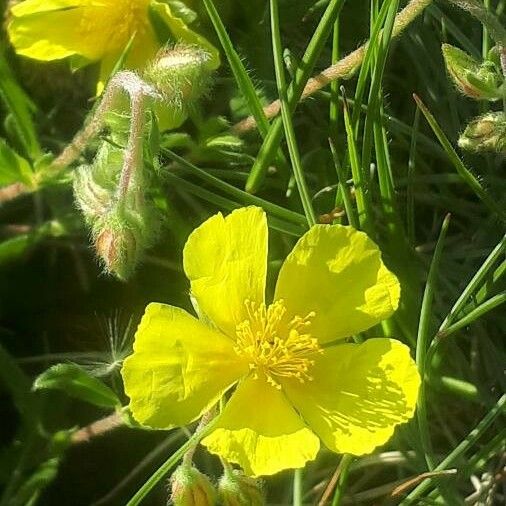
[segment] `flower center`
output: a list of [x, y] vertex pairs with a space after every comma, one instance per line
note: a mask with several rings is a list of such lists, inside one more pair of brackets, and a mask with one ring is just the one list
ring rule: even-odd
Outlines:
[[245, 304], [249, 318], [237, 325], [236, 332], [237, 336], [235, 350], [238, 355], [247, 359], [255, 378], [259, 378], [259, 373], [264, 374], [268, 382], [277, 388], [281, 388], [278, 379], [294, 377], [303, 382], [312, 380], [309, 372], [314, 363], [314, 355], [322, 351], [316, 339], [312, 338], [308, 330], [311, 320], [316, 314], [310, 313], [304, 317], [296, 316], [288, 323], [285, 318], [286, 310], [282, 299], [277, 301], [267, 307], [264, 303], [259, 305], [246, 299]]

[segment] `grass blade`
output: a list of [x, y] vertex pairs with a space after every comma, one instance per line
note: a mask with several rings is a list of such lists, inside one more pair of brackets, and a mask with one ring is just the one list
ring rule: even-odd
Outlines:
[[271, 0], [270, 4], [271, 10], [271, 19], [272, 41], [275, 68], [278, 91], [281, 103], [281, 115], [294, 175], [308, 224], [310, 227], [316, 223], [316, 219], [308, 189], [304, 175], [292, 121], [290, 107], [288, 103], [288, 97], [283, 62], [283, 51], [280, 34], [279, 17], [279, 12], [277, 0]]
[[[304, 88], [311, 75], [317, 59], [341, 9], [345, 0], [331, 0], [324, 13], [321, 20], [312, 37], [303, 56], [301, 63], [296, 72], [295, 77], [287, 92], [288, 96], [288, 104], [291, 115], [294, 112], [300, 99]], [[283, 132], [283, 123], [282, 118], [277, 118], [273, 122], [255, 161], [251, 169], [250, 175], [246, 184], [246, 191], [254, 193], [259, 189], [266, 175], [267, 169], [273, 158], [281, 140]]]
[[489, 209], [502, 221], [506, 222], [506, 211], [497, 204], [496, 202], [486, 191], [475, 176], [468, 170], [456, 152], [434, 117], [418, 96], [415, 93], [413, 96], [416, 103], [424, 115], [427, 121], [446, 152], [450, 160], [461, 177]]
[[426, 377], [425, 379], [427, 365], [426, 360], [430, 335], [430, 327], [434, 294], [436, 288], [443, 248], [449, 225], [450, 215], [447, 215], [443, 222], [430, 267], [423, 298], [418, 330], [416, 352], [416, 361], [422, 381], [419, 392], [417, 411], [417, 416], [421, 440], [425, 456], [429, 471], [433, 471], [434, 463], [432, 455], [428, 423], [428, 417], [426, 401]]

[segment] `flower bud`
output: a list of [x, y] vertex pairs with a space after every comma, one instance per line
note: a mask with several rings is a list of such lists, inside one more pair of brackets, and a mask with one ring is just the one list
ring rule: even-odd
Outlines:
[[481, 63], [465, 52], [448, 44], [442, 44], [442, 51], [447, 70], [458, 90], [465, 95], [476, 100], [488, 100], [493, 101], [502, 98], [501, 76], [497, 73], [495, 65], [489, 61]]
[[220, 479], [218, 486], [218, 491], [220, 502], [223, 506], [263, 506], [265, 502], [263, 491], [258, 481], [250, 477], [244, 475], [241, 471], [228, 468], [226, 468], [224, 474]]
[[165, 48], [160, 51], [154, 61], [145, 71], [143, 76], [146, 81], [156, 87], [163, 96], [169, 107], [179, 110], [185, 110], [200, 97], [206, 93], [209, 87], [211, 71], [211, 54], [204, 49], [197, 46], [185, 45], [177, 45], [171, 48]]
[[[124, 281], [131, 275], [143, 252], [151, 243], [158, 228], [157, 212], [145, 202], [144, 194], [149, 187], [149, 178], [144, 177], [142, 166], [132, 173], [127, 187], [124, 192], [120, 192], [122, 170], [125, 153], [121, 148], [103, 141], [92, 164], [79, 167], [75, 172], [73, 186], [76, 203], [82, 212], [86, 223], [90, 228], [96, 251], [107, 273], [111, 273]], [[122, 134], [119, 128], [118, 136]]]
[[182, 464], [175, 471], [170, 479], [171, 489], [171, 495], [170, 500], [174, 506], [212, 506], [216, 504], [217, 495], [214, 487], [208, 477], [192, 465]]
[[115, 227], [104, 227], [98, 234], [95, 240], [95, 249], [97, 254], [102, 261], [107, 272], [113, 273], [120, 279], [124, 280], [128, 278], [133, 271], [138, 261], [140, 251], [139, 246], [139, 242], [132, 230], [125, 226], [119, 224]]
[[458, 143], [461, 148], [473, 151], [485, 151], [506, 152], [506, 114], [503, 112], [490, 112], [480, 117], [476, 118], [470, 122], [463, 133], [460, 137]]

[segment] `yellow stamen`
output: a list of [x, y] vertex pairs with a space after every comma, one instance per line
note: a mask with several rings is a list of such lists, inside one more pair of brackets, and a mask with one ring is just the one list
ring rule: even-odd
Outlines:
[[308, 332], [310, 321], [315, 315], [310, 313], [304, 317], [296, 316], [289, 322], [285, 321], [286, 310], [283, 300], [279, 300], [267, 307], [263, 303], [258, 305], [246, 299], [245, 304], [249, 318], [236, 326], [237, 341], [235, 349], [238, 354], [248, 359], [250, 369], [257, 378], [259, 373], [263, 373], [270, 384], [280, 389], [280, 383], [274, 378], [282, 378], [295, 377], [301, 382], [313, 380], [309, 372], [314, 362], [313, 356], [321, 351], [317, 341]]

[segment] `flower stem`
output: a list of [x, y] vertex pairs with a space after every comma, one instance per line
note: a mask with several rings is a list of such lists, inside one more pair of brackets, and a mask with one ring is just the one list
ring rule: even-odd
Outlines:
[[[195, 431], [194, 435], [196, 435], [203, 431], [206, 426], [211, 422], [214, 417], [216, 413], [215, 409], [211, 409], [211, 410], [204, 414], [201, 419]], [[191, 465], [197, 446], [198, 446], [198, 442], [191, 447], [187, 450], [183, 457], [183, 464], [187, 465]]]
[[123, 426], [123, 420], [120, 414], [115, 412], [104, 418], [97, 420], [73, 433], [71, 437], [71, 442], [74, 444], [78, 444], [91, 441], [92, 438], [103, 435], [119, 427]]
[[143, 149], [143, 136], [145, 117], [145, 104], [144, 95], [139, 91], [131, 94], [131, 117], [130, 128], [127, 147], [124, 153], [123, 164], [120, 179], [117, 190], [117, 202], [121, 202], [127, 193], [132, 181], [140, 187], [142, 175]]
[[167, 459], [151, 476], [141, 487], [125, 506], [137, 506], [157, 484], [177, 463], [189, 450], [199, 444], [201, 440], [205, 438], [213, 429], [217, 419], [215, 419], [200, 431], [196, 431], [191, 438]]
[[[357, 49], [309, 80], [306, 85], [302, 93], [301, 100], [315, 93], [333, 81], [342, 78], [349, 78], [353, 76], [360, 66], [365, 55], [368, 44], [367, 42]], [[434, 0], [411, 0], [406, 7], [399, 12], [396, 16], [392, 34], [392, 38], [399, 36], [409, 24], [415, 20]], [[253, 116], [249, 116], [232, 127], [232, 131], [237, 134], [243, 134], [255, 128], [256, 122]], [[271, 118], [277, 116], [281, 109], [281, 101], [277, 99], [263, 109], [264, 113], [267, 118]]]
[[303, 469], [295, 469], [293, 476], [293, 500], [292, 502], [293, 506], [302, 506], [303, 484]]
[[105, 90], [102, 98], [99, 104], [92, 113], [84, 128], [77, 133], [70, 143], [54, 161], [52, 165], [54, 171], [59, 172], [75, 161], [93, 137], [97, 135], [103, 127], [105, 116], [107, 112], [111, 109], [122, 88], [119, 79], [119, 73], [110, 80]]
[[477, 0], [450, 0], [448, 1], [464, 10], [476, 18], [485, 26], [486, 26], [491, 36], [499, 46], [506, 47], [506, 30], [499, 20], [484, 4]]
[[339, 476], [338, 481], [332, 502], [332, 506], [339, 506], [343, 498], [350, 469], [350, 466], [354, 460], [352, 455], [344, 454], [340, 462], [339, 467]]

